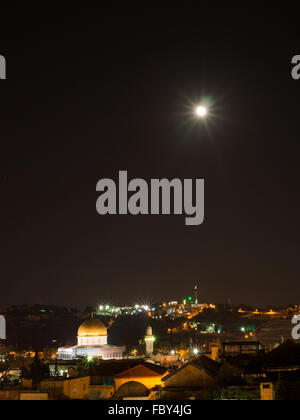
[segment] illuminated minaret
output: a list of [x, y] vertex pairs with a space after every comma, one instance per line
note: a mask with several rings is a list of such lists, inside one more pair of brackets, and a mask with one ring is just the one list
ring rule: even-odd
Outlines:
[[152, 327], [149, 325], [146, 330], [146, 334], [144, 338], [146, 345], [146, 353], [147, 355], [151, 355], [153, 353], [154, 349], [154, 344], [155, 338], [152, 334]]
[[197, 285], [195, 285], [194, 290], [194, 302], [197, 306], [198, 302], [198, 292]]

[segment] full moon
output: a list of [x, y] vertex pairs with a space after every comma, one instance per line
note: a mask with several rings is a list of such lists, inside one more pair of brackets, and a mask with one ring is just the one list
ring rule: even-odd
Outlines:
[[204, 106], [200, 106], [196, 108], [196, 112], [197, 116], [202, 118], [206, 116], [208, 112], [207, 108]]

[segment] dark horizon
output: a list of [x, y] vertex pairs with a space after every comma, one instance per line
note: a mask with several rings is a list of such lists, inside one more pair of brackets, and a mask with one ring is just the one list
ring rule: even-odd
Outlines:
[[[201, 13], [185, 9], [135, 11], [87, 6], [78, 10], [39, 8], [32, 10], [23, 8], [12, 10], [4, 7], [0, 32], [0, 53], [7, 59], [7, 80], [0, 80], [1, 120], [0, 188], [1, 194], [1, 288], [0, 309], [14, 304], [33, 303], [83, 307], [107, 300], [121, 304], [150, 300], [155, 301], [184, 297], [198, 284], [199, 300], [222, 303], [230, 297], [233, 304], [266, 305], [284, 305], [295, 301], [300, 292], [299, 275], [300, 270], [299, 249], [299, 109], [300, 83], [291, 78], [292, 57], [300, 52], [297, 34], [297, 9], [281, 7], [201, 7]], [[96, 212], [96, 182], [102, 178], [117, 179], [119, 170], [127, 170], [130, 178], [205, 179], [205, 223], [200, 226], [184, 226], [184, 216], [99, 216]], [[210, 103], [212, 113], [207, 128], [193, 120], [193, 107], [202, 102]]]
[[[122, 304], [118, 302], [107, 299], [107, 300], [102, 299], [100, 302], [83, 304], [75, 306], [69, 305], [60, 305], [48, 303], [40, 303], [36, 302], [30, 303], [13, 304], [7, 307], [0, 307], [0, 314], [4, 314], [13, 309], [13, 307], [17, 307], [27, 306], [30, 308], [37, 306], [38, 307], [45, 307], [65, 309], [94, 314], [99, 304], [109, 304], [114, 307], [133, 307], [137, 304], [142, 305], [142, 304], [155, 305], [165, 302], [178, 301], [179, 304], [184, 299], [161, 299], [161, 298], [156, 301], [137, 299], [131, 302], [125, 302]], [[227, 302], [214, 302], [207, 300], [202, 300], [199, 304], [203, 303], [208, 304], [213, 304], [217, 306], [222, 313], [223, 308], [226, 311], [233, 308], [248, 308], [254, 311], [257, 309], [263, 311], [267, 311], [271, 310], [275, 311], [284, 309], [290, 307], [295, 309], [295, 305], [300, 306], [295, 302], [290, 302], [286, 304], [276, 305], [272, 305], [272, 302], [270, 303], [258, 305], [241, 302], [238, 303], [234, 302], [229, 303]], [[140, 315], [147, 317], [147, 313], [144, 312]], [[106, 316], [97, 314], [93, 316], [105, 317]]]

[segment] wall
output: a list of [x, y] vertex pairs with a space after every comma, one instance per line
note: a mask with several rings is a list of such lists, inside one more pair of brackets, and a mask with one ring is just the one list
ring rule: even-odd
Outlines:
[[212, 385], [214, 381], [214, 378], [206, 373], [204, 370], [200, 370], [192, 365], [189, 364], [183, 368], [170, 378], [163, 382], [163, 387], [184, 387], [188, 388], [195, 387], [208, 387]]
[[107, 399], [111, 397], [114, 392], [114, 386], [108, 386], [90, 385], [90, 377], [88, 376], [86, 377], [76, 378], [68, 380], [63, 381], [63, 392], [66, 397], [72, 399], [88, 399], [89, 393], [92, 394], [97, 395], [99, 399]]
[[146, 388], [150, 389], [158, 385], [162, 385], [161, 378], [161, 376], [142, 377], [138, 377], [130, 376], [130, 378], [115, 378], [115, 382], [116, 390], [117, 391], [119, 387], [125, 383], [132, 381], [141, 383], [142, 384], [146, 386]]
[[107, 345], [107, 336], [102, 336], [100, 337], [78, 337], [78, 344], [79, 346], [92, 345]]
[[40, 393], [36, 392], [28, 393], [22, 393], [21, 391], [20, 396], [20, 400], [27, 401], [47, 401], [48, 399], [48, 394], [46, 393]]
[[0, 401], [3, 400], [19, 400], [20, 395], [20, 391], [16, 391], [11, 390], [7, 391], [0, 391]]
[[62, 396], [63, 394], [63, 386], [64, 382], [65, 381], [56, 379], [52, 378], [54, 379], [42, 380], [39, 385], [39, 391], [48, 393], [50, 398], [57, 398]]
[[92, 385], [90, 386], [89, 387], [89, 393], [92, 392], [99, 393], [99, 398], [102, 399], [109, 399], [114, 393], [114, 386], [98, 386]]
[[89, 392], [88, 388], [90, 384], [90, 378], [88, 375], [87, 377], [75, 378], [76, 379], [65, 380], [63, 383], [63, 392], [66, 397], [72, 399], [82, 399], [87, 398]]

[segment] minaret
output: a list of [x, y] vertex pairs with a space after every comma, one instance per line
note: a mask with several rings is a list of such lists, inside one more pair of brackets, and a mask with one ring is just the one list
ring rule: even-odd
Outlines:
[[153, 353], [154, 349], [154, 344], [155, 338], [152, 334], [152, 327], [149, 325], [146, 330], [146, 334], [144, 338], [146, 345], [146, 353], [147, 355], [151, 355]]
[[6, 338], [6, 321], [4, 316], [0, 315], [0, 340], [5, 340]]
[[195, 285], [194, 290], [194, 304], [196, 304], [197, 306], [198, 302], [198, 292], [197, 285]]

